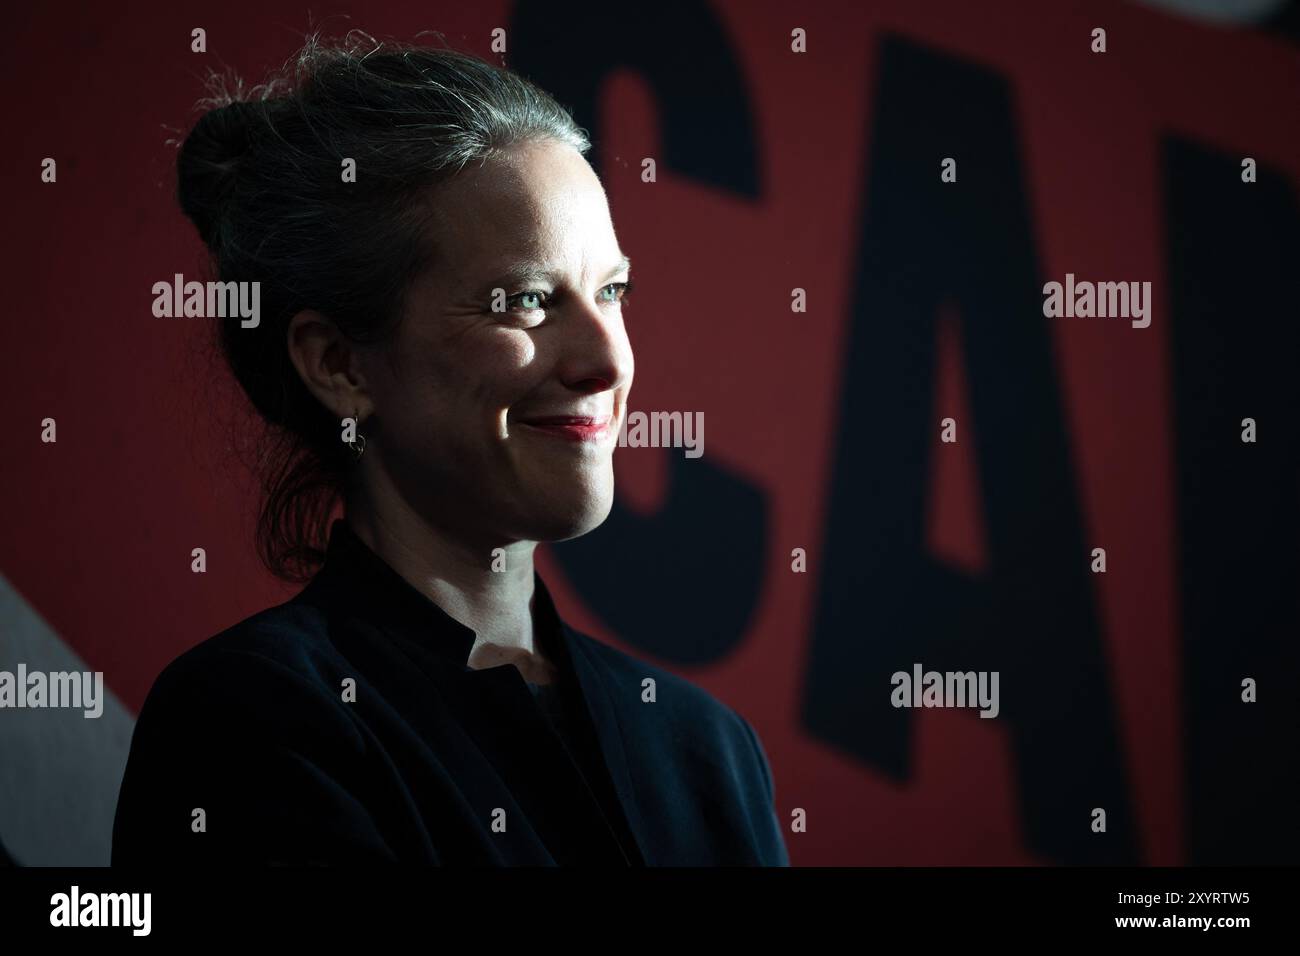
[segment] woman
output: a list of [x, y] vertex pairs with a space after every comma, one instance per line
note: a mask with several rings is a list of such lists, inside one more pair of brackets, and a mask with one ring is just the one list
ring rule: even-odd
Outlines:
[[698, 687], [575, 631], [561, 620], [532, 562], [536, 543], [584, 535], [607, 518], [613, 495], [612, 457], [634, 372], [622, 311], [631, 276], [582, 132], [548, 95], [503, 69], [446, 50], [395, 47], [352, 38], [337, 47], [310, 42], [287, 72], [249, 93], [225, 94], [187, 136], [178, 157], [179, 201], [209, 249], [221, 282], [260, 282], [260, 321], [220, 320], [224, 357], [273, 436], [258, 544], [268, 567], [285, 578], [311, 581], [294, 599], [241, 622], [177, 658], [155, 682], [138, 720], [114, 825], [113, 863], [176, 862], [702, 865], [788, 864], [767, 759], [749, 723]]

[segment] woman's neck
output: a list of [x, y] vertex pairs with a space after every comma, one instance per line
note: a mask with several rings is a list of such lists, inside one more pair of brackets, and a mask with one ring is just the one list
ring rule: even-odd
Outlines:
[[346, 511], [346, 520], [361, 540], [394, 570], [456, 620], [472, 629], [478, 636], [470, 655], [469, 666], [479, 668], [514, 662], [527, 677], [530, 672], [545, 678], [546, 663], [535, 641], [532, 612], [534, 588], [533, 554], [537, 542], [503, 543], [493, 547], [485, 543], [470, 543], [433, 526], [405, 505], [369, 508], [351, 502]]

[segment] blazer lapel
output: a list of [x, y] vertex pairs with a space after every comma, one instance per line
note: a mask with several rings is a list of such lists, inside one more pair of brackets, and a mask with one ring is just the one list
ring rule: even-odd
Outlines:
[[[616, 835], [613, 820], [593, 831], [590, 820], [604, 818], [598, 798], [531, 695], [518, 669], [510, 665], [472, 671], [466, 663], [476, 636], [388, 566], [361, 541], [344, 520], [334, 522], [325, 568], [295, 600], [318, 605], [329, 613], [336, 643], [359, 663], [366, 661], [366, 678], [379, 686], [381, 696], [424, 732], [431, 743], [456, 738], [445, 723], [450, 717], [473, 740], [520, 802], [532, 810], [541, 829], [556, 835], [558, 855], [575, 859], [600, 857], [606, 840], [611, 851], [627, 842]], [[623, 854], [645, 857], [642, 819], [636, 805], [621, 726], [608, 682], [594, 653], [560, 617], [541, 577], [535, 573], [534, 614], [542, 641], [549, 633], [574, 679], [581, 703], [574, 706], [594, 734], [636, 846], [623, 848]], [[479, 797], [493, 791], [492, 780], [485, 775], [475, 781]], [[438, 702], [428, 700], [429, 680], [441, 689]], [[564, 836], [573, 834], [579, 842], [565, 846]], [[351, 630], [346, 625], [352, 619], [363, 626]]]
[[584, 644], [586, 639], [561, 620], [560, 625], [565, 647], [581, 690], [581, 696], [589, 718], [593, 726], [619, 801], [623, 809], [643, 866], [650, 862], [646, 856], [644, 839], [642, 835], [644, 824], [637, 804], [626, 755], [623, 734], [610, 689], [593, 654]]

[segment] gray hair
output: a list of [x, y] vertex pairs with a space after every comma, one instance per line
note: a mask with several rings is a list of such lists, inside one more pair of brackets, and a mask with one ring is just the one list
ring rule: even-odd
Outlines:
[[[218, 328], [219, 349], [254, 408], [269, 425], [259, 455], [264, 497], [258, 521], [258, 553], [271, 572], [287, 580], [306, 580], [322, 560], [332, 511], [349, 478], [349, 458], [335, 418], [305, 389], [287, 350], [287, 323], [299, 311], [313, 308], [329, 318], [354, 342], [376, 341], [396, 327], [410, 283], [437, 259], [426, 230], [431, 216], [426, 190], [500, 151], [531, 141], [558, 140], [585, 155], [591, 147], [587, 134], [553, 98], [516, 73], [450, 49], [381, 42], [357, 30], [332, 43], [314, 36], [278, 73], [248, 90], [236, 76], [211, 76], [205, 112], [181, 145], [177, 162], [179, 203], [209, 250], [219, 281], [259, 281], [262, 321], [254, 328], [223, 320]], [[355, 182], [343, 182], [343, 162], [355, 160]]]

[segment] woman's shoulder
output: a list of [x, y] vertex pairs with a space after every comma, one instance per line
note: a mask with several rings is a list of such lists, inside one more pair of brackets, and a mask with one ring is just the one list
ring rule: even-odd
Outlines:
[[149, 691], [140, 715], [141, 720], [184, 714], [200, 721], [205, 715], [227, 720], [241, 716], [251, 723], [295, 709], [318, 712], [323, 705], [335, 705], [339, 699], [332, 675], [337, 671], [336, 653], [329, 644], [327, 620], [319, 609], [294, 600], [260, 611], [183, 651], [162, 669]]
[[603, 641], [592, 637], [566, 624], [566, 628], [575, 646], [585, 653], [612, 686], [615, 699], [628, 701], [633, 705], [649, 702], [666, 705], [658, 711], [675, 722], [689, 724], [698, 735], [700, 730], [711, 727], [726, 734], [748, 738], [750, 731], [746, 722], [737, 711], [691, 680]]
[[252, 658], [295, 668], [323, 651], [328, 632], [327, 624], [321, 611], [295, 599], [257, 612], [204, 639], [178, 655], [162, 673], [187, 672], [197, 667], [220, 666]]

